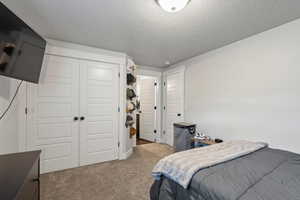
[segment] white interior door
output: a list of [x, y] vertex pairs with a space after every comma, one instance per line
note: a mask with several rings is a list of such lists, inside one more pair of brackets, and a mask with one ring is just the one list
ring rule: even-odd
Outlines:
[[166, 73], [165, 78], [165, 132], [165, 139], [166, 143], [172, 146], [173, 146], [174, 139], [174, 135], [173, 131], [174, 129], [173, 124], [177, 122], [180, 122], [184, 121], [184, 73], [183, 69], [178, 71], [170, 72], [171, 73]]
[[78, 60], [68, 58], [46, 55], [44, 61], [43, 68], [39, 85], [29, 84], [27, 97], [28, 99], [27, 106], [28, 110], [27, 121], [27, 138], [26, 145], [27, 150], [42, 150], [41, 159], [41, 171], [42, 173], [70, 168], [78, 166], [78, 141], [79, 121], [74, 121], [74, 117], [79, 115], [79, 65]]
[[82, 61], [80, 68], [80, 116], [85, 118], [80, 121], [80, 164], [84, 165], [102, 162], [105, 161], [114, 160], [118, 158], [118, 139], [117, 135], [118, 129], [118, 112], [119, 76], [118, 78], [119, 69], [119, 65], [105, 63]]
[[141, 109], [140, 120], [140, 138], [143, 139], [150, 141], [155, 142], [156, 136], [154, 132], [155, 129], [156, 131], [156, 111], [154, 108], [156, 105], [156, 88], [155, 84], [158, 80], [154, 77], [146, 76], [140, 76], [138, 86], [139, 84], [139, 93]]

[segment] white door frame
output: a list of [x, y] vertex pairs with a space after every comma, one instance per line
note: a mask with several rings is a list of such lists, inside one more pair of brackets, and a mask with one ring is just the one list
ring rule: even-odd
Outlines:
[[[119, 83], [119, 107], [120, 113], [118, 119], [118, 141], [119, 145], [118, 154], [118, 159], [127, 159], [126, 152], [127, 133], [124, 125], [126, 117], [125, 113], [126, 105], [126, 61], [127, 57], [126, 54], [85, 46], [64, 42], [49, 39], [47, 42], [46, 50], [45, 54], [79, 59], [81, 60], [96, 61], [104, 62], [119, 65], [120, 76]], [[19, 151], [26, 151], [27, 142], [26, 141], [26, 124], [27, 116], [25, 112], [27, 108], [27, 100], [28, 84], [24, 82], [20, 90], [18, 97], [18, 118], [19, 124], [18, 133], [19, 147]]]
[[[157, 80], [157, 92], [156, 90], [157, 104], [156, 120], [157, 134], [157, 143], [161, 143], [162, 135], [162, 114], [162, 83], [162, 72], [155, 71], [144, 69], [139, 69], [138, 67], [137, 74], [139, 76], [146, 76], [155, 77]], [[134, 140], [133, 145], [136, 146], [136, 137], [134, 137]]]
[[185, 119], [185, 107], [184, 109], [185, 103], [185, 72], [186, 68], [183, 64], [183, 66], [181, 66], [167, 70], [163, 72], [163, 108], [162, 119], [163, 117], [162, 124], [162, 143], [167, 143], [166, 136], [166, 129], [167, 127], [166, 122], [167, 124], [166, 117], [166, 112], [167, 96], [167, 76], [173, 74], [178, 73], [182, 76], [182, 80], [181, 84], [182, 88], [182, 94], [180, 94], [184, 97], [181, 106], [181, 110], [182, 118]]

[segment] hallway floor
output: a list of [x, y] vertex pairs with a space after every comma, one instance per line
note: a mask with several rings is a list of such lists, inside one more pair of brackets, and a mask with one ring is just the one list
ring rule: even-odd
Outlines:
[[152, 142], [147, 140], [141, 139], [137, 139], [136, 143], [138, 144], [136, 145], [141, 145], [154, 143]]

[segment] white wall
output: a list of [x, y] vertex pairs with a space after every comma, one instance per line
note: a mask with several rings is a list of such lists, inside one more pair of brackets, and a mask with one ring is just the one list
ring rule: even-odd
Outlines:
[[2, 3], [12, 11], [20, 18], [28, 24], [31, 28], [39, 33], [39, 34], [44, 35], [45, 35], [51, 31], [52, 27], [49, 23], [47, 29], [44, 29], [46, 28], [39, 25], [42, 24], [43, 24], [48, 21], [48, 20], [43, 17], [43, 16], [39, 14], [41, 12], [37, 9], [33, 9], [31, 4], [26, 1], [20, 1], [4, 0], [0, 0], [1, 2]]
[[186, 121], [195, 122], [198, 124], [198, 128], [213, 137], [221, 138], [226, 140], [235, 139], [241, 139], [265, 141], [269, 143], [273, 147], [285, 149], [300, 153], [300, 147], [299, 143], [300, 139], [300, 19], [279, 27], [219, 49], [210, 52], [182, 63], [187, 66], [186, 75], [186, 89], [185, 102]]
[[[17, 101], [14, 101], [14, 103], [11, 108], [8, 112], [4, 119], [0, 121], [0, 154], [12, 153], [18, 151], [18, 139], [17, 118]], [[14, 93], [16, 86], [16, 80], [0, 76], [0, 115], [2, 114], [7, 107], [8, 104]]]

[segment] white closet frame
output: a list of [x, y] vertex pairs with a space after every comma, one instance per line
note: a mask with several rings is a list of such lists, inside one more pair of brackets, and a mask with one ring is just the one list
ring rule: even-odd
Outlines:
[[[47, 39], [47, 44], [45, 54], [80, 59], [80, 60], [97, 61], [115, 64], [119, 65], [120, 76], [119, 107], [120, 111], [119, 117], [118, 138], [119, 144], [119, 148], [118, 159], [125, 159], [130, 155], [126, 150], [126, 146], [128, 134], [124, 125], [125, 123], [126, 115], [125, 111], [126, 105], [126, 63], [127, 55], [123, 53], [114, 52], [95, 48], [86, 46], [79, 45], [70, 43]], [[26, 151], [26, 122], [27, 116], [25, 112], [27, 105], [27, 84], [28, 83], [24, 82], [18, 95], [18, 129], [19, 151]]]

